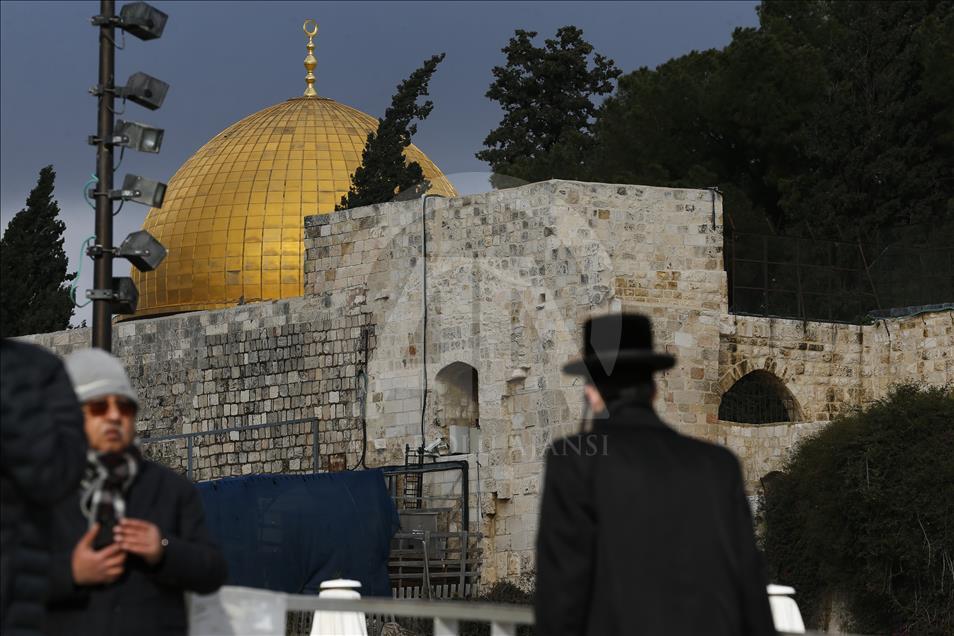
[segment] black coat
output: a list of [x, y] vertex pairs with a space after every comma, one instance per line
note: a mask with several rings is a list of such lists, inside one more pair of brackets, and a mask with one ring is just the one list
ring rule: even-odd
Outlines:
[[50, 517], [52, 506], [76, 489], [85, 467], [86, 442], [81, 411], [65, 369], [57, 357], [38, 347], [5, 339], [0, 344], [0, 481], [0, 630], [5, 635], [38, 634], [43, 622], [43, 608], [48, 585]]
[[632, 634], [670, 636], [689, 634], [724, 635], [775, 634], [766, 588], [765, 572], [755, 544], [752, 522], [738, 461], [728, 449], [681, 435], [662, 422], [650, 408], [627, 404], [594, 426], [594, 432], [557, 440], [548, 452], [537, 548], [536, 633], [547, 636]]
[[204, 594], [216, 591], [227, 579], [227, 566], [220, 551], [207, 532], [201, 499], [194, 485], [168, 468], [147, 460], [142, 460], [136, 477], [126, 494], [126, 516], [154, 522], [169, 542], [159, 564], [153, 568], [138, 556], [128, 554], [123, 575], [113, 584], [79, 587], [72, 582], [71, 555], [76, 544], [87, 529], [87, 521], [80, 511], [78, 491], [57, 508], [54, 526], [51, 602], [48, 608], [49, 633], [92, 636], [125, 635], [139, 636], [183, 634], [188, 630], [183, 592], [192, 591]]

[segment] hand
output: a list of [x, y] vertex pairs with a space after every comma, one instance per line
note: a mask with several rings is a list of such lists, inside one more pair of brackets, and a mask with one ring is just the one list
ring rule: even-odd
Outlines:
[[139, 519], [123, 518], [114, 530], [114, 538], [122, 550], [140, 556], [150, 565], [157, 565], [162, 558], [163, 550], [161, 539], [161, 533], [155, 524]]
[[116, 580], [122, 574], [125, 557], [125, 553], [120, 546], [114, 543], [98, 551], [93, 549], [93, 542], [100, 527], [97, 522], [88, 530], [79, 541], [72, 552], [71, 565], [74, 582], [79, 585], [94, 585], [110, 583]]

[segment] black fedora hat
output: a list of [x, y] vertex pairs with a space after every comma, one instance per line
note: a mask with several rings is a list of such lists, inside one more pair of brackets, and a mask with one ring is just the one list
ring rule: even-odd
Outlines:
[[564, 372], [571, 375], [587, 375], [604, 378], [612, 377], [616, 373], [647, 373], [668, 369], [674, 366], [675, 358], [671, 355], [653, 351], [653, 337], [651, 323], [646, 316], [638, 314], [611, 314], [588, 319], [584, 326], [584, 353], [582, 358], [570, 362], [563, 367]]

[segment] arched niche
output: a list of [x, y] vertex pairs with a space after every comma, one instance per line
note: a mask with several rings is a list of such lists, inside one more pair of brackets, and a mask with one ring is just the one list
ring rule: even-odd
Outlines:
[[800, 410], [794, 397], [781, 380], [771, 372], [763, 370], [755, 370], [739, 378], [723, 395], [720, 403], [718, 416], [720, 420], [731, 422], [751, 424], [767, 424], [799, 421]]
[[479, 427], [478, 378], [478, 372], [474, 367], [462, 362], [454, 362], [442, 368], [436, 375], [435, 400], [435, 416], [439, 424], [444, 427], [455, 426]]

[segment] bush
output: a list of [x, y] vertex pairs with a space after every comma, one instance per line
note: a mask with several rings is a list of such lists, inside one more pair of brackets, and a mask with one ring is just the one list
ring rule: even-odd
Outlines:
[[[494, 584], [487, 592], [476, 599], [478, 602], [512, 604], [533, 605], [534, 601], [533, 591], [525, 591], [509, 582], [503, 581]], [[491, 626], [487, 623], [475, 623], [461, 622], [460, 631], [461, 636], [489, 636]], [[517, 627], [517, 636], [533, 636], [534, 632], [532, 626], [524, 626]]]
[[799, 445], [782, 472], [766, 489], [762, 510], [766, 524], [764, 545], [773, 581], [795, 586], [798, 600], [809, 626], [825, 627], [833, 598], [843, 603], [849, 617], [849, 629], [856, 632], [954, 634], [954, 389], [904, 385], [895, 387], [887, 397], [865, 409], [834, 420], [828, 427]]

